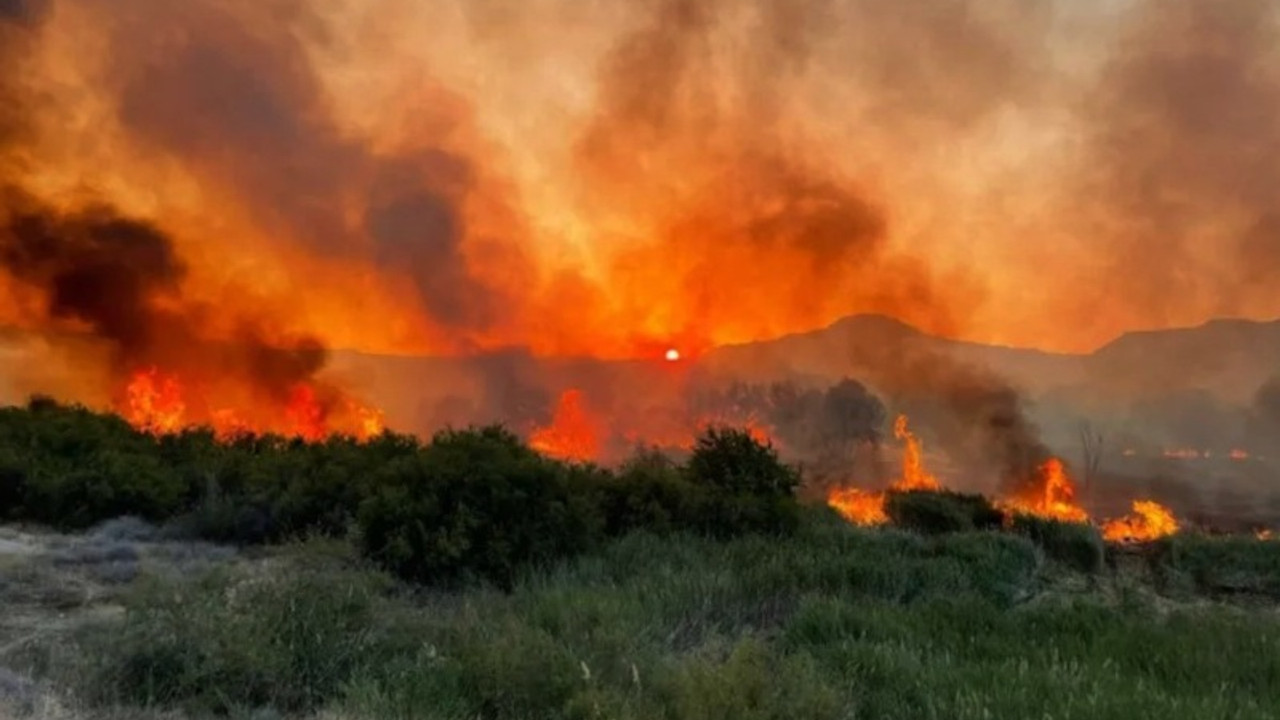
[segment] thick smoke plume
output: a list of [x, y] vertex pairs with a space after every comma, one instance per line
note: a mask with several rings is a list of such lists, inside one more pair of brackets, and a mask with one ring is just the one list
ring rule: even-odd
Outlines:
[[[1280, 12], [1273, 2], [941, 0], [937, 2], [730, 0], [646, 0], [634, 3], [236, 0], [0, 0], [0, 197], [4, 197], [0, 322], [38, 332], [88, 331], [109, 347], [108, 375], [151, 363], [205, 379], [228, 375], [266, 395], [323, 376], [331, 348], [436, 356], [495, 353], [455, 388], [449, 376], [424, 374], [383, 386], [387, 396], [442, 397], [428, 410], [433, 424], [495, 418], [544, 423], [562, 387], [581, 385], [604, 413], [636, 408], [639, 426], [659, 425], [690, 384], [643, 376], [662, 392], [628, 388], [579, 362], [545, 367], [542, 357], [657, 359], [672, 346], [693, 362], [714, 347], [819, 327], [856, 312], [880, 312], [946, 335], [1074, 350], [1091, 347], [1130, 327], [1199, 322], [1210, 315], [1279, 315], [1280, 223], [1274, 207], [1280, 160]], [[892, 398], [931, 395], [942, 409], [937, 430], [961, 454], [971, 447], [1004, 478], [1018, 478], [1045, 453], [1015, 391], [980, 369], [909, 355], [849, 371]]]

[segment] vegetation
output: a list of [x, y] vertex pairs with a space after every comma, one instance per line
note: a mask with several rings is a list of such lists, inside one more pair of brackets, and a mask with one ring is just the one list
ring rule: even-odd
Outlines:
[[[0, 574], [0, 599], [20, 618], [53, 616], [46, 628], [12, 637], [0, 626], [0, 714], [13, 681], [11, 667], [60, 691], [65, 704], [91, 716], [391, 718], [672, 718], [1269, 718], [1278, 716], [1280, 542], [1181, 535], [1126, 552], [1135, 561], [1102, 573], [1106, 547], [1093, 527], [1002, 515], [981, 497], [945, 492], [889, 493], [885, 509], [897, 527], [856, 529], [827, 508], [801, 507], [794, 498], [799, 474], [744, 431], [709, 429], [684, 464], [644, 451], [615, 470], [560, 462], [538, 455], [501, 427], [447, 431], [427, 443], [390, 433], [365, 444], [341, 437], [313, 444], [273, 437], [245, 437], [224, 443], [199, 430], [158, 438], [136, 432], [117, 419], [41, 401], [0, 413], [0, 510], [6, 519], [92, 532]], [[238, 555], [196, 549], [196, 538], [253, 547]], [[122, 513], [143, 516], [161, 529], [136, 521], [97, 524]], [[124, 612], [77, 612], [98, 602], [120, 604]]]
[[799, 507], [794, 496], [799, 473], [781, 462], [775, 451], [739, 429], [711, 428], [700, 438], [686, 465], [662, 464], [643, 455], [618, 473], [560, 462], [538, 455], [508, 431], [495, 427], [442, 432], [428, 443], [389, 433], [365, 443], [341, 436], [317, 443], [271, 436], [242, 436], [221, 443], [206, 429], [156, 437], [136, 431], [119, 418], [37, 399], [24, 408], [0, 409], [0, 495], [3, 517], [75, 531], [125, 514], [167, 524], [173, 532], [197, 539], [245, 545], [277, 542], [310, 534], [342, 537], [356, 528], [366, 554], [403, 578], [426, 584], [454, 584], [472, 576], [509, 588], [518, 572], [594, 548], [609, 538], [642, 529], [663, 532], [682, 530], [724, 538], [751, 532], [783, 534], [795, 531]]
[[942, 490], [938, 491], [919, 491], [889, 492], [886, 501], [886, 513], [894, 524], [900, 527], [927, 534], [939, 534], [1000, 528], [1005, 516], [983, 496]]

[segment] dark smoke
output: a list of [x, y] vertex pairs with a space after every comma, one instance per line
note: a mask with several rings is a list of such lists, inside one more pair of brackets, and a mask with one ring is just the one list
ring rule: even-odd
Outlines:
[[175, 296], [185, 271], [168, 238], [156, 229], [139, 221], [119, 217], [110, 208], [92, 208], [64, 218], [43, 207], [10, 211], [8, 221], [0, 231], [0, 268], [23, 283], [42, 289], [47, 299], [49, 316], [63, 321], [78, 321], [89, 326], [92, 332], [116, 346], [125, 358], [144, 354], [156, 339], [150, 334], [162, 324], [158, 301]]
[[1025, 402], [1019, 391], [997, 375], [982, 368], [961, 362], [947, 355], [902, 343], [881, 347], [855, 360], [872, 385], [885, 394], [892, 405], [908, 411], [917, 427], [924, 426], [939, 439], [941, 446], [962, 469], [978, 476], [961, 480], [964, 485], [981, 485], [981, 478], [993, 472], [1000, 492], [1008, 494], [1019, 494], [1028, 491], [1039, 481], [1035, 470], [1053, 454], [1041, 439], [1039, 428], [1028, 417]]
[[181, 287], [186, 271], [168, 235], [148, 222], [122, 216], [109, 207], [91, 207], [65, 215], [31, 200], [12, 196], [0, 209], [0, 270], [43, 297], [48, 317], [75, 331], [85, 331], [111, 348], [119, 374], [154, 365], [169, 371], [191, 371], [195, 376], [248, 378], [262, 392], [282, 399], [295, 384], [309, 381], [325, 366], [326, 349], [315, 339], [302, 338], [280, 343], [255, 318], [243, 317], [234, 340], [213, 342], [199, 334], [204, 314], [213, 311], [182, 300]]
[[[118, 27], [110, 74], [121, 82], [121, 119], [138, 141], [212, 175], [237, 192], [265, 228], [287, 228], [287, 235], [312, 250], [337, 258], [368, 259], [394, 276], [410, 278], [426, 314], [460, 337], [491, 325], [502, 293], [478, 279], [462, 249], [470, 229], [461, 208], [478, 190], [474, 163], [460, 150], [433, 144], [459, 122], [450, 102], [438, 102], [424, 122], [430, 129], [412, 137], [424, 147], [399, 148], [393, 156], [383, 156], [336, 126], [302, 41], [308, 30], [306, 5], [291, 0], [255, 24], [241, 7], [199, 0], [177, 6], [147, 2], [153, 12], [126, 16]], [[342, 211], [354, 200], [365, 208], [362, 225], [352, 228]], [[518, 262], [518, 252], [504, 246], [507, 262]]]
[[10, 23], [22, 25], [34, 25], [43, 15], [49, 4], [49, 0], [0, 0], [0, 23]]

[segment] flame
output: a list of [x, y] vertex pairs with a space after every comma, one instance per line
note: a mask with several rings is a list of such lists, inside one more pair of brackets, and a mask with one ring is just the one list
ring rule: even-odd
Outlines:
[[364, 441], [383, 433], [385, 428], [383, 412], [348, 399], [345, 413], [334, 413], [315, 386], [305, 383], [297, 384], [280, 407], [273, 407], [274, 401], [256, 400], [242, 407], [203, 408], [204, 393], [199, 386], [187, 386], [176, 374], [163, 372], [155, 367], [133, 372], [125, 386], [123, 400], [115, 409], [132, 425], [141, 431], [157, 435], [173, 434], [192, 427], [203, 426], [211, 428], [218, 439], [225, 442], [248, 434], [274, 432], [315, 442], [340, 432], [346, 432]]
[[142, 431], [157, 434], [173, 433], [181, 429], [186, 408], [182, 398], [182, 388], [176, 377], [162, 374], [155, 368], [137, 371], [130, 379], [126, 388], [127, 405], [123, 413], [129, 422]]
[[1102, 528], [1103, 537], [1109, 542], [1147, 542], [1176, 533], [1179, 529], [1178, 523], [1169, 509], [1153, 501], [1145, 500], [1133, 501], [1133, 513], [1127, 517], [1107, 521]]
[[1256, 531], [1255, 536], [1259, 541], [1271, 541], [1276, 539], [1274, 532], [1270, 529], [1263, 529]]
[[286, 411], [291, 435], [313, 442], [321, 440], [328, 434], [325, 422], [325, 413], [316, 396], [314, 388], [306, 384], [298, 384], [291, 392]]
[[[903, 441], [902, 466], [901, 475], [891, 485], [890, 490], [899, 492], [920, 491], [935, 491], [943, 489], [941, 483], [924, 468], [922, 445], [918, 438], [908, 429], [908, 417], [901, 413], [895, 420], [894, 431], [895, 438]], [[828, 494], [828, 504], [839, 511], [850, 522], [860, 525], [875, 525], [887, 523], [888, 517], [885, 508], [888, 493], [882, 492], [874, 493], [854, 488], [837, 488]]]
[[922, 445], [918, 438], [908, 429], [908, 419], [906, 415], [899, 415], [895, 421], [894, 434], [896, 438], [904, 442], [902, 465], [902, 475], [894, 484], [894, 489], [902, 491], [919, 490], [938, 490], [942, 488], [938, 480], [924, 469]]
[[1232, 449], [1229, 454], [1230, 459], [1234, 461], [1242, 461], [1250, 459], [1250, 453], [1242, 449]]
[[832, 491], [827, 498], [828, 505], [837, 510], [845, 519], [854, 524], [864, 526], [872, 526], [886, 524], [889, 520], [885, 510], [886, 493], [872, 493], [856, 488], [839, 488]]
[[1176, 449], [1167, 449], [1163, 451], [1163, 456], [1167, 458], [1174, 459], [1190, 460], [1195, 459], [1206, 458], [1210, 456], [1207, 451], [1203, 452], [1199, 450], [1187, 448], [1178, 448]]
[[550, 426], [535, 430], [528, 441], [531, 448], [550, 456], [566, 460], [585, 461], [596, 458], [599, 450], [599, 433], [595, 419], [584, 408], [582, 390], [570, 389], [561, 394]]
[[1066, 522], [1084, 523], [1089, 521], [1089, 514], [1075, 503], [1075, 486], [1066, 472], [1063, 462], [1055, 457], [1047, 460], [1039, 469], [1038, 473], [1040, 481], [1038, 489], [1026, 495], [1005, 500], [999, 504], [1008, 512], [1024, 514]]

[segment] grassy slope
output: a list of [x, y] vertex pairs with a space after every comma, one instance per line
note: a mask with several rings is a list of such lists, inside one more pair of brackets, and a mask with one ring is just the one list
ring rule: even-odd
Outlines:
[[[45, 678], [76, 716], [139, 717], [138, 707], [159, 702], [194, 717], [214, 710], [270, 718], [261, 708], [333, 718], [1120, 718], [1272, 718], [1280, 716], [1280, 618], [1271, 604], [1229, 605], [1182, 592], [1177, 601], [1158, 595], [1138, 570], [1090, 578], [1044, 562], [1038, 550], [1020, 538], [996, 534], [957, 535], [933, 540], [893, 531], [859, 531], [817, 516], [792, 540], [748, 538], [726, 543], [632, 536], [596, 554], [526, 577], [510, 595], [478, 588], [461, 592], [413, 594], [359, 564], [342, 543], [309, 543], [255, 558], [224, 559], [217, 572], [165, 572], [180, 553], [143, 545], [138, 579], [107, 572], [81, 601], [82, 623], [66, 623], [46, 607], [48, 631], [0, 652], [0, 665]], [[88, 584], [96, 575], [65, 561], [34, 554], [20, 561], [39, 564], [42, 573], [71, 572]], [[42, 607], [40, 594], [18, 596], [28, 616]], [[128, 607], [127, 613], [88, 612], [95, 605]]]

